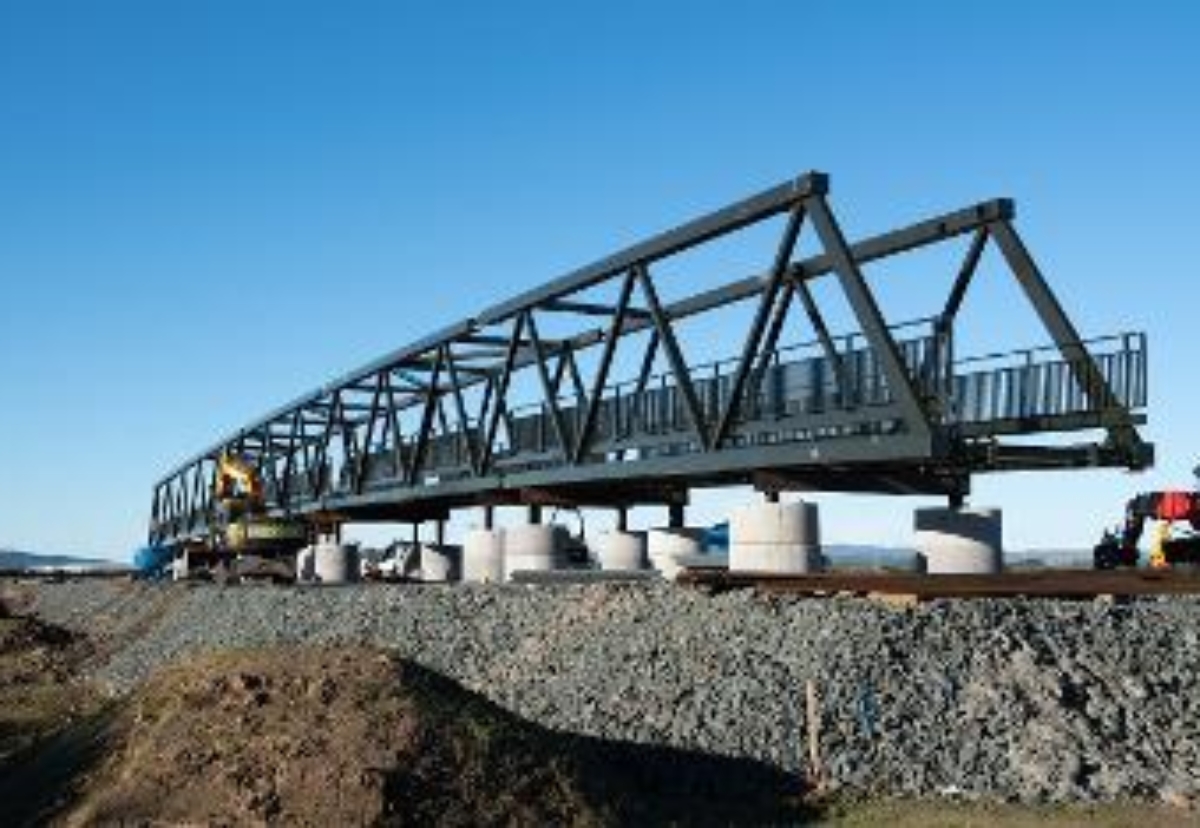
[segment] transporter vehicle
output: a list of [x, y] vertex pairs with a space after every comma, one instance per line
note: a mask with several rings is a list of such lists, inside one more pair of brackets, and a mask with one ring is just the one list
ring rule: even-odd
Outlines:
[[[1200, 491], [1165, 490], [1142, 493], [1127, 501], [1123, 525], [1116, 530], [1105, 532], [1100, 542], [1094, 549], [1094, 565], [1096, 569], [1111, 569], [1137, 566], [1140, 559], [1138, 544], [1148, 521], [1155, 521], [1148, 563], [1152, 569], [1167, 569], [1182, 565], [1200, 565]], [[1200, 466], [1196, 471], [1200, 477]]]

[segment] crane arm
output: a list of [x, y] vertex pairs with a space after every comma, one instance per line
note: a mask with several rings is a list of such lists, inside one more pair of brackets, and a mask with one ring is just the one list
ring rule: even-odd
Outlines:
[[219, 461], [214, 495], [218, 501], [245, 500], [254, 505], [261, 505], [263, 498], [262, 483], [257, 471], [253, 466], [243, 459], [229, 454], [223, 454]]

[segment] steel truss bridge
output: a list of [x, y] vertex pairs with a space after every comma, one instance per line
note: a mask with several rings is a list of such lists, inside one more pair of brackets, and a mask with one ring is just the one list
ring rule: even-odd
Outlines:
[[[1013, 227], [1014, 203], [993, 199], [856, 242], [847, 240], [828, 203], [828, 176], [812, 172], [662, 233], [395, 351], [242, 428], [173, 470], [154, 486], [150, 535], [152, 543], [175, 543], [205, 535], [214, 515], [213, 493], [218, 457], [231, 451], [258, 467], [272, 515], [303, 515], [315, 522], [444, 520], [454, 508], [520, 504], [614, 506], [685, 503], [692, 487], [749, 483], [764, 491], [803, 490], [939, 494], [961, 503], [974, 473], [1010, 470], [1148, 466], [1154, 451], [1138, 434], [1147, 400], [1147, 351], [1143, 333], [1082, 339]], [[1044, 328], [1050, 345], [962, 360], [955, 353], [955, 320], [986, 248], [994, 244]], [[864, 274], [865, 265], [960, 238], [968, 241], [948, 294], [933, 317], [897, 325], [886, 320]], [[666, 303], [660, 298], [659, 276], [692, 252], [751, 230], [783, 225], [766, 271]], [[742, 303], [741, 352], [723, 362], [692, 362], [678, 332], [683, 324], [701, 328], [716, 311]], [[832, 280], [854, 322], [850, 334], [832, 330], [815, 289], [821, 279]], [[793, 316], [807, 323], [807, 342], [783, 344], [784, 324]], [[808, 227], [821, 252], [798, 260], [797, 242]], [[610, 375], [621, 350], [631, 374], [618, 383]], [[1086, 432], [1090, 441], [1062, 444], [1066, 432]]]

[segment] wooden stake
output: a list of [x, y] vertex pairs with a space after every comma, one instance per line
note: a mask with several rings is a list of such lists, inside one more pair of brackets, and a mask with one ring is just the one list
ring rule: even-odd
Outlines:
[[819, 699], [815, 683], [809, 679], [806, 683], [806, 714], [808, 750], [808, 777], [812, 788], [818, 791], [824, 790], [826, 781], [821, 759], [820, 744], [820, 727], [821, 721]]

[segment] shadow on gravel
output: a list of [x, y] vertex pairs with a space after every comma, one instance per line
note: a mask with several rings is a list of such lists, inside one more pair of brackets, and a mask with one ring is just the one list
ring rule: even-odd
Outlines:
[[613, 741], [555, 732], [521, 719], [440, 675], [410, 663], [403, 664], [403, 682], [431, 719], [413, 761], [390, 773], [385, 783], [390, 814], [387, 824], [479, 825], [520, 819], [526, 805], [541, 818], [559, 824], [654, 825], [662, 824], [719, 825], [801, 824], [818, 820], [822, 812], [805, 800], [801, 780], [763, 763], [672, 748]]
[[75, 794], [77, 784], [99, 765], [107, 750], [114, 709], [108, 708], [76, 722], [50, 737], [33, 745], [0, 767], [0, 825], [12, 827], [45, 825], [65, 807]]

